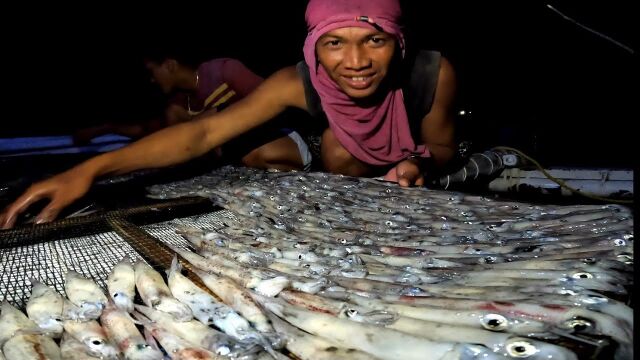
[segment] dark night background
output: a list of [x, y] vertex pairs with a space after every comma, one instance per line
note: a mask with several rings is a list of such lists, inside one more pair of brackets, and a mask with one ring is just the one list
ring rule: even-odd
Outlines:
[[[409, 45], [441, 50], [452, 62], [458, 73], [460, 90], [458, 107], [473, 112], [460, 126], [462, 136], [473, 141], [476, 151], [495, 145], [511, 145], [531, 153], [548, 166], [633, 167], [632, 148], [637, 137], [631, 129], [637, 100], [635, 70], [636, 56], [565, 20], [546, 7], [547, 2], [582, 23], [637, 50], [636, 40], [631, 36], [632, 20], [631, 2], [607, 2], [593, 3], [550, 1], [513, 2], [504, 5], [455, 1], [415, 1], [404, 1], [406, 23], [411, 35]], [[23, 5], [19, 8], [5, 8], [2, 15], [3, 109], [0, 137], [69, 134], [76, 128], [108, 120], [129, 121], [149, 116], [158, 96], [148, 82], [138, 57], [141, 48], [150, 43], [180, 42], [202, 59], [221, 56], [238, 58], [257, 73], [265, 77], [282, 66], [291, 65], [302, 59], [302, 45], [305, 35], [304, 11], [307, 1], [285, 1], [269, 2], [234, 1], [226, 2], [148, 4], [144, 7], [93, 1], [90, 5]]]

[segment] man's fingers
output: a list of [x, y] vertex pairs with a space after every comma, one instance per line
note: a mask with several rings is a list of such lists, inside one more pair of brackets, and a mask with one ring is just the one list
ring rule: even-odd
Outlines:
[[30, 205], [44, 197], [43, 193], [35, 191], [36, 192], [28, 191], [11, 204], [3, 214], [2, 228], [6, 229], [10, 228], [14, 226], [18, 215], [26, 210]]
[[35, 220], [36, 224], [40, 224], [42, 223], [49, 222], [55, 219], [61, 210], [62, 206], [61, 208], [57, 203], [53, 202], [52, 202], [42, 210], [38, 215]]
[[407, 187], [411, 185], [411, 180], [405, 177], [402, 177], [398, 179], [398, 184], [403, 187]]
[[392, 167], [383, 178], [385, 181], [396, 182], [398, 181], [397, 167]]
[[419, 178], [421, 178], [418, 166], [410, 162], [404, 162], [397, 167], [398, 177], [398, 181], [400, 185], [406, 187], [414, 185]]
[[13, 220], [7, 216], [9, 215], [5, 213], [1, 213], [3, 214], [0, 214], [0, 229], [8, 229], [12, 227], [14, 222], [10, 220]]
[[9, 208], [0, 217], [0, 225], [2, 229], [8, 229], [14, 226], [16, 217], [18, 213], [16, 209]]
[[420, 172], [419, 167], [414, 163], [409, 161], [405, 161], [400, 163], [388, 171], [386, 175], [384, 176], [384, 180], [388, 181], [397, 182], [400, 186], [405, 187], [416, 185], [417, 186], [424, 186], [424, 178]]

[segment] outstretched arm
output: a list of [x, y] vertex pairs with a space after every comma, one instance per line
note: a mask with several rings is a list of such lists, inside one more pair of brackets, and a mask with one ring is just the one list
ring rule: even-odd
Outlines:
[[199, 156], [241, 134], [269, 120], [289, 106], [305, 107], [303, 88], [293, 66], [277, 72], [264, 82], [251, 94], [222, 112], [213, 114], [191, 122], [182, 123], [159, 131], [121, 149], [92, 158], [69, 170], [45, 181], [33, 185], [0, 215], [0, 226], [4, 228], [12, 227], [18, 215], [39, 199], [50, 198], [50, 202], [37, 217], [37, 222], [49, 221], [55, 218], [62, 209], [85, 194], [96, 177], [113, 174], [121, 174], [141, 169], [162, 167], [177, 164]]

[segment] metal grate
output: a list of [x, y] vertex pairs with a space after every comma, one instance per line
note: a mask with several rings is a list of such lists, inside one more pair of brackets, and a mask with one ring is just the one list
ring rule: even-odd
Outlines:
[[101, 213], [96, 213], [86, 216], [63, 219], [52, 222], [34, 226], [24, 226], [8, 230], [0, 230], [0, 249], [33, 244], [52, 240], [79, 237], [111, 231], [112, 227], [104, 219], [116, 217], [123, 218], [137, 225], [156, 223], [179, 217], [190, 216], [221, 209], [212, 204], [210, 200], [199, 197], [190, 197], [157, 202], [158, 203]]
[[[154, 225], [146, 225], [145, 228], [158, 229], [159, 233], [149, 232], [169, 244], [184, 247], [188, 244], [169, 224], [182, 221], [186, 224], [200, 224], [203, 228], [212, 229], [216, 226], [223, 226], [219, 216], [230, 218], [231, 214], [227, 211], [209, 212], [215, 208], [209, 200], [200, 198], [165, 201], [156, 205], [138, 207], [78, 218], [65, 219], [50, 223], [31, 227], [24, 227], [13, 230], [0, 231], [0, 301], [6, 300], [18, 308], [24, 308], [31, 294], [31, 283], [29, 279], [34, 278], [53, 288], [61, 294], [66, 296], [64, 285], [65, 276], [68, 270], [73, 270], [94, 281], [106, 291], [106, 280], [113, 267], [124, 257], [128, 257], [132, 262], [141, 259], [163, 273], [169, 266], [164, 263], [159, 263], [154, 259], [161, 258], [166, 254], [157, 249], [157, 242], [153, 240], [155, 247], [147, 246], [145, 250], [135, 249], [130, 244], [136, 244], [113, 231], [113, 225], [109, 220], [125, 218], [136, 225], [141, 225], [164, 221]], [[170, 221], [164, 220], [196, 213], [200, 214]], [[209, 213], [200, 215], [204, 209]]]
[[119, 236], [112, 232], [87, 236], [57, 240], [19, 247], [0, 249], [0, 300], [7, 300], [13, 305], [23, 309], [31, 294], [31, 283], [29, 279], [34, 278], [54, 288], [60, 293], [66, 296], [64, 285], [65, 274], [69, 270], [74, 270], [86, 277], [92, 279], [106, 291], [106, 280], [113, 266], [125, 256], [134, 261], [143, 258]]

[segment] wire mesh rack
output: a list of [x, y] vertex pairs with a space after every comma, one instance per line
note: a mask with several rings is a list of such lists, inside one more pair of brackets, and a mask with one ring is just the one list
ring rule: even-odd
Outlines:
[[[175, 224], [183, 224], [210, 230], [223, 226], [223, 218], [227, 221], [233, 220], [234, 216], [228, 211], [212, 207], [208, 200], [197, 199], [183, 200], [167, 202], [158, 205], [130, 209], [78, 219], [69, 219], [38, 226], [0, 232], [0, 301], [6, 301], [19, 308], [24, 308], [31, 294], [31, 279], [35, 279], [53, 288], [66, 297], [64, 286], [66, 271], [73, 270], [94, 281], [106, 291], [106, 280], [112, 269], [121, 259], [126, 258], [133, 262], [141, 259], [163, 273], [168, 267], [172, 254], [162, 243], [183, 248], [189, 245], [175, 230]], [[136, 230], [154, 236], [147, 239]], [[195, 211], [197, 215], [172, 218], [176, 216], [190, 214]], [[202, 214], [203, 209], [217, 209]], [[156, 239], [162, 240], [160, 245]]]
[[65, 295], [64, 282], [67, 271], [73, 270], [88, 278], [93, 279], [101, 288], [106, 289], [106, 280], [112, 268], [122, 259], [127, 257], [132, 261], [143, 259], [130, 245], [114, 232], [107, 232], [87, 236], [56, 240], [29, 245], [0, 249], [0, 300], [6, 300], [16, 307], [23, 308], [30, 297], [31, 285], [30, 279], [36, 279], [53, 288], [61, 294]]
[[138, 226], [160, 222], [179, 217], [184, 217], [221, 210], [213, 204], [208, 199], [196, 197], [190, 197], [157, 202], [158, 203], [99, 213], [95, 213], [87, 216], [68, 218], [35, 226], [24, 226], [9, 230], [0, 230], [0, 249], [29, 245], [53, 240], [87, 236], [99, 233], [112, 231], [112, 227], [106, 220], [110, 218], [123, 218]]

